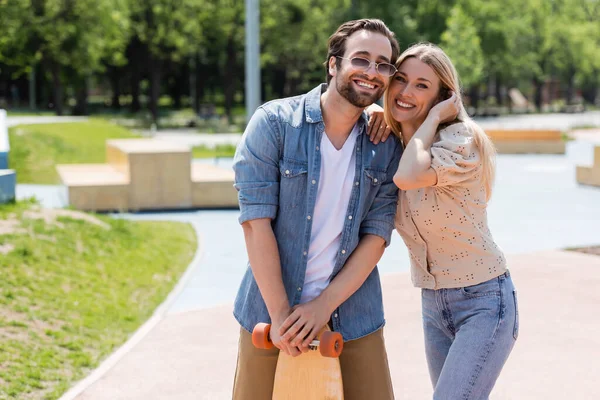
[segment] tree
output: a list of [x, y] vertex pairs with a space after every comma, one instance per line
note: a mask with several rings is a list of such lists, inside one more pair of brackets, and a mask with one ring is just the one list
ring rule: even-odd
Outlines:
[[[46, 70], [50, 72], [53, 85], [54, 107], [58, 115], [63, 114], [64, 90], [64, 79], [67, 74], [81, 87], [89, 76], [102, 68], [101, 59], [109, 53], [118, 58], [124, 44], [121, 31], [127, 29], [128, 14], [123, 1], [113, 0], [13, 0], [0, 2], [0, 14], [3, 20], [4, 38], [0, 45], [0, 56], [4, 62], [20, 67], [24, 72], [34, 64], [40, 62]], [[84, 93], [88, 91], [79, 89]]]
[[[200, 16], [203, 10], [204, 2], [197, 0], [145, 0], [132, 2], [132, 25], [135, 38], [145, 51], [145, 57], [132, 62], [146, 62], [149, 70], [150, 80], [150, 99], [149, 106], [154, 122], [158, 122], [158, 100], [160, 95], [162, 71], [167, 61], [180, 62], [186, 61], [198, 46], [201, 33]], [[136, 52], [137, 57], [142, 56], [141, 52]]]
[[470, 87], [479, 83], [483, 77], [484, 59], [480, 44], [480, 39], [476, 29], [474, 20], [463, 11], [460, 5], [456, 4], [452, 9], [448, 18], [446, 31], [441, 36], [441, 45], [453, 62], [461, 79], [461, 82], [464, 87]]

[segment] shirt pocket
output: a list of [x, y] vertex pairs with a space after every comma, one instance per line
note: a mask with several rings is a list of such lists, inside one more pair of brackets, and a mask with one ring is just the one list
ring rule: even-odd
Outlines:
[[284, 159], [280, 161], [280, 172], [281, 176], [280, 185], [280, 193], [279, 204], [281, 208], [293, 208], [298, 207], [299, 204], [306, 202], [307, 181], [308, 171], [308, 163], [305, 163], [289, 159]]
[[364, 171], [366, 178], [366, 182], [370, 184], [370, 185], [378, 188], [385, 180], [386, 178], [386, 172], [381, 170], [373, 169], [365, 169]]

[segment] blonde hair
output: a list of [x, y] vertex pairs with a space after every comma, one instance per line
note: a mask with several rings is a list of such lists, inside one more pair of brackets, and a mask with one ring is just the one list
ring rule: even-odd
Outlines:
[[[493, 144], [482, 128], [478, 125], [469, 117], [463, 104], [458, 74], [452, 62], [442, 49], [430, 43], [419, 43], [410, 47], [401, 54], [395, 65], [399, 69], [402, 63], [409, 58], [413, 57], [421, 61], [431, 67], [441, 82], [440, 90], [445, 89], [452, 91], [460, 98], [461, 102], [460, 110], [456, 119], [450, 123], [442, 124], [438, 127], [438, 131], [449, 125], [458, 122], [464, 123], [474, 136], [474, 143], [479, 149], [482, 161], [482, 183], [486, 191], [486, 200], [490, 200], [495, 174], [495, 159], [496, 151]], [[389, 98], [389, 85], [384, 96], [384, 115], [386, 123], [390, 126], [395, 135], [402, 139], [400, 123], [392, 118], [390, 105], [394, 101]]]

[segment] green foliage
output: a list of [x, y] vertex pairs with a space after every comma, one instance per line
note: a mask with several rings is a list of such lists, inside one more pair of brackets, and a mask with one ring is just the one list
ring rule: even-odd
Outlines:
[[33, 64], [40, 61], [57, 63], [72, 69], [82, 76], [101, 70], [101, 58], [106, 57], [116, 63], [124, 62], [123, 51], [128, 39], [131, 20], [129, 15], [128, 2], [116, 0], [13, 0], [0, 2], [0, 46], [0, 61], [27, 69]]
[[[597, 0], [408, 0], [400, 2], [385, 0], [260, 0], [261, 43], [261, 60], [264, 100], [301, 93], [324, 81], [325, 73], [323, 66], [328, 38], [343, 21], [353, 18], [381, 18], [395, 32], [403, 50], [418, 41], [429, 41], [443, 46], [456, 64], [465, 87], [484, 87], [493, 81], [507, 87], [520, 87], [525, 94], [533, 81], [538, 87], [547, 79], [560, 79], [564, 86], [597, 89], [600, 85], [600, 4]], [[150, 98], [152, 115], [156, 123], [158, 98], [166, 93], [178, 99], [191, 93], [191, 75], [198, 83], [199, 102], [223, 106], [230, 121], [234, 107], [243, 104], [245, 33], [245, 1], [236, 0], [0, 0], [0, 66], [10, 64], [14, 78], [36, 64], [48, 79], [52, 70], [55, 88], [62, 76], [67, 94], [83, 86], [84, 79], [93, 75], [97, 87], [120, 85], [119, 94], [133, 96], [132, 84], [141, 88], [140, 99]], [[63, 68], [57, 72], [52, 69], [56, 64]]]
[[148, 0], [144, 1], [130, 1], [133, 32], [142, 43], [146, 45], [154, 59], [180, 61], [193, 52], [198, 45], [202, 33], [200, 15], [206, 15], [204, 8], [204, 2], [200, 0]]
[[474, 20], [466, 14], [459, 5], [455, 5], [452, 9], [447, 21], [447, 30], [441, 35], [442, 41], [441, 46], [452, 60], [462, 80], [461, 85], [468, 87], [479, 82], [483, 75], [484, 59], [480, 44], [480, 39], [477, 33]]

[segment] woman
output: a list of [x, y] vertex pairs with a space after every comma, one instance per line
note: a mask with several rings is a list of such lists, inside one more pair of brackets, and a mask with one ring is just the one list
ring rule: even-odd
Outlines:
[[[495, 151], [488, 137], [468, 116], [461, 102], [458, 76], [449, 58], [440, 48], [430, 44], [418, 44], [406, 50], [396, 62], [397, 71], [385, 95], [384, 120], [404, 144], [404, 152], [393, 180], [400, 189], [396, 220], [396, 228], [410, 251], [412, 280], [415, 286], [422, 288], [422, 310], [427, 359], [434, 390], [434, 399], [487, 399], [518, 337], [518, 317], [516, 293], [502, 252], [495, 243], [488, 228], [486, 209], [493, 183]], [[376, 141], [381, 139], [372, 134]]]

